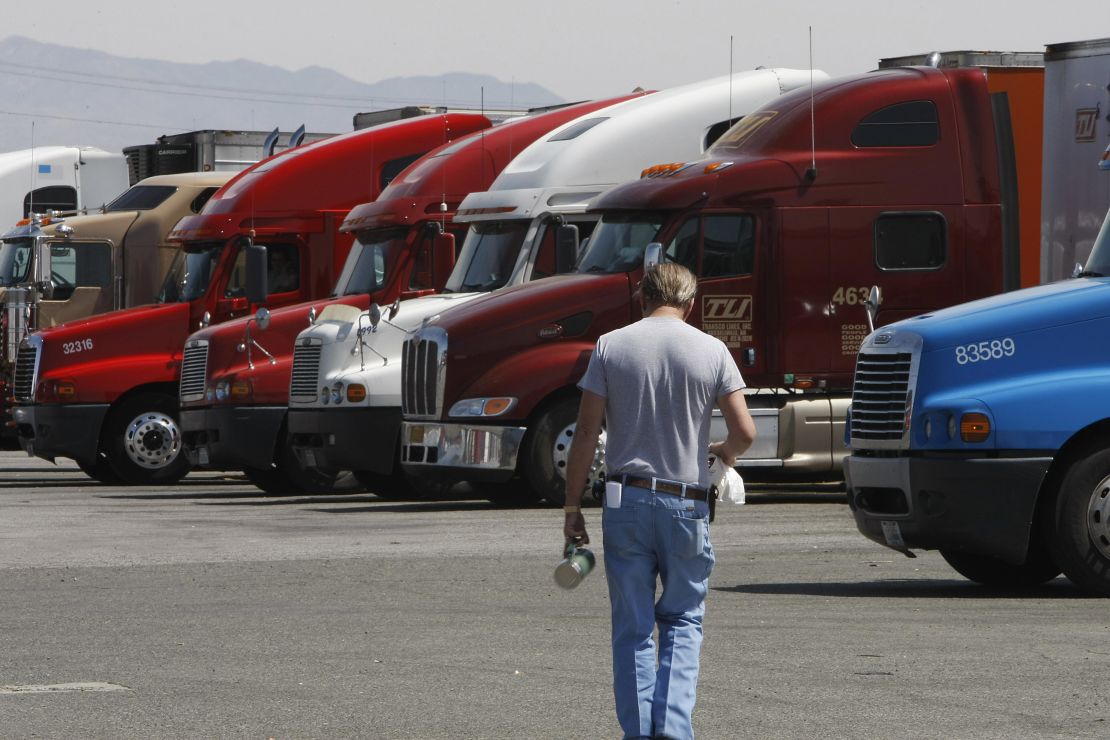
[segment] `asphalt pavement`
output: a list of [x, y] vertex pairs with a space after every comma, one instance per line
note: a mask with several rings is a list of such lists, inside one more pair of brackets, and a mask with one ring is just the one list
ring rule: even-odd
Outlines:
[[[608, 602], [602, 568], [575, 591], [561, 591], [551, 577], [561, 552], [561, 511], [537, 508], [501, 509], [479, 500], [396, 502], [357, 492], [326, 496], [267, 497], [236, 475], [194, 474], [171, 488], [115, 488], [96, 485], [68, 462], [57, 466], [5, 451], [0, 465], [0, 738], [616, 738], [608, 653]], [[719, 561], [711, 579], [695, 727], [700, 738], [1079, 738], [1109, 736], [1110, 629], [1105, 600], [1085, 597], [1062, 578], [1030, 593], [995, 592], [966, 582], [932, 552], [911, 560], [859, 536], [839, 490], [826, 486], [754, 486], [747, 506], [722, 506], [711, 532]], [[601, 556], [599, 511], [586, 515]]]

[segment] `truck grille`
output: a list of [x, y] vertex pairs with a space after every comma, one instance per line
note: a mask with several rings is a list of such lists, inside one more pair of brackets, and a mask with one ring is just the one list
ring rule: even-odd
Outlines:
[[184, 347], [179, 390], [180, 401], [201, 400], [204, 396], [209, 345], [207, 340], [192, 340]]
[[853, 440], [901, 440], [904, 435], [906, 416], [911, 407], [910, 380], [913, 354], [909, 353], [861, 353], [857, 362], [851, 406], [851, 436]]
[[24, 342], [17, 351], [14, 375], [14, 394], [17, 401], [24, 402], [32, 402], [33, 400], [40, 346]]
[[442, 401], [444, 377], [442, 370], [446, 353], [447, 335], [443, 330], [433, 327], [424, 327], [416, 332], [413, 337], [404, 342], [402, 361], [402, 414], [408, 418], [438, 418]]
[[302, 402], [310, 402], [316, 399], [318, 393], [319, 371], [321, 360], [322, 346], [319, 339], [306, 338], [299, 341], [295, 347], [292, 366], [290, 389], [290, 400], [296, 400]]

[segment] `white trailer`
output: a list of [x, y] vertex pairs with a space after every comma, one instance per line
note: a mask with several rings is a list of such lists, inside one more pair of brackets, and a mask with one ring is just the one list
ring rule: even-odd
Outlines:
[[1086, 262], [1110, 203], [1110, 176], [1107, 152], [1110, 145], [1110, 38], [1048, 45], [1045, 52], [1045, 75], [1043, 177], [1041, 219], [1041, 281], [1048, 282], [1072, 277], [1077, 265]]
[[[296, 384], [298, 361], [319, 360], [318, 383], [330, 393], [290, 394], [290, 429], [298, 428], [297, 415], [319, 419], [323, 412], [350, 412], [351, 406], [365, 407], [368, 419], [357, 443], [394, 445], [399, 431], [401, 380], [401, 339], [427, 318], [487, 292], [553, 274], [559, 261], [557, 244], [587, 237], [598, 218], [586, 211], [590, 200], [613, 185], [639, 177], [642, 170], [656, 163], [699, 159], [708, 146], [746, 114], [789, 90], [827, 79], [826, 73], [786, 69], [759, 69], [683, 86], [622, 102], [571, 121], [524, 149], [500, 174], [487, 192], [470, 194], [461, 202], [455, 220], [472, 224], [447, 285], [447, 295], [417, 298], [401, 303], [397, 311], [386, 311], [377, 331], [366, 331], [372, 322], [366, 312], [332, 311], [300, 334], [295, 343], [293, 375]], [[321, 427], [316, 434], [296, 434], [292, 445], [302, 465], [325, 467], [335, 448], [351, 447], [351, 440], [336, 439], [336, 432]], [[353, 384], [366, 390], [363, 400], [338, 407], [332, 399], [350, 397], [345, 388]], [[404, 490], [380, 480], [373, 490], [385, 494]], [[364, 482], [372, 477], [371, 471], [355, 471]], [[382, 413], [386, 408], [396, 409], [396, 414]]]
[[111, 201], [129, 187], [127, 164], [122, 153], [112, 153], [93, 147], [63, 146], [45, 146], [0, 154], [0, 233], [6, 230], [32, 211], [40, 213], [52, 210], [72, 213], [97, 209]]

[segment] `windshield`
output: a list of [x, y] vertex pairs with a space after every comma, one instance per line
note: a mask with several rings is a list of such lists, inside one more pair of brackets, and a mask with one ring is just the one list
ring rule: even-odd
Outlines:
[[139, 210], [149, 210], [159, 205], [178, 189], [172, 186], [136, 185], [126, 191], [105, 207], [105, 212], [113, 212]]
[[23, 239], [5, 240], [0, 243], [0, 286], [9, 287], [27, 282], [30, 269], [33, 239], [25, 238]]
[[642, 265], [646, 245], [656, 240], [664, 221], [661, 214], [622, 214], [606, 214], [591, 235], [590, 241], [578, 267], [578, 272], [601, 273], [613, 273], [628, 272]]
[[492, 291], [505, 285], [512, 275], [530, 222], [525, 221], [479, 223], [474, 225], [468, 233], [456, 264], [446, 285], [446, 292], [477, 292]]
[[189, 246], [188, 251], [179, 251], [173, 261], [157, 299], [159, 303], [189, 302], [203, 296], [206, 292], [223, 248], [223, 243], [205, 243]]
[[382, 289], [399, 252], [403, 249], [409, 229], [405, 228], [391, 228], [360, 233], [349, 254], [335, 291], [335, 295], [356, 295], [373, 293]]
[[1110, 276], [1110, 212], [1108, 212], [1096, 238], [1085, 268], [1081, 275], [1089, 277], [1101, 277]]

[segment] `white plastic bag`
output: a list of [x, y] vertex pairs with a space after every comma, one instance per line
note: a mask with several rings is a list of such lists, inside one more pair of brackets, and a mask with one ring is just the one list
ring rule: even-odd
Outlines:
[[713, 485], [717, 488], [719, 499], [725, 502], [741, 505], [746, 504], [746, 495], [744, 481], [737, 471], [719, 458], [715, 458], [710, 468]]

